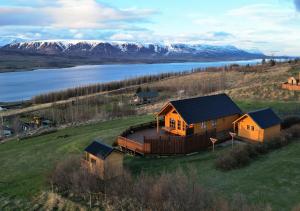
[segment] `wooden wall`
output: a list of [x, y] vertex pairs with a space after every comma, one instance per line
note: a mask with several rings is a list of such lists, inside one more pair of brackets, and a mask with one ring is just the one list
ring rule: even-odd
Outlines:
[[202, 123], [195, 124], [194, 127], [194, 132], [198, 134], [202, 134], [206, 132], [211, 130], [216, 129], [216, 132], [219, 132], [232, 129], [233, 128], [233, 124], [232, 123], [239, 118], [240, 115], [238, 114], [230, 116], [229, 116], [222, 118], [220, 118], [216, 120], [216, 124], [215, 128], [213, 125], [213, 121], [208, 121], [204, 122], [204, 123], [206, 127], [204, 128], [202, 127]]
[[[165, 127], [170, 128], [170, 120], [172, 117], [175, 121], [175, 127], [173, 130], [169, 131], [174, 134], [184, 136], [186, 135], [186, 131], [185, 129], [186, 125], [181, 117], [176, 111], [174, 108], [170, 111], [170, 112], [165, 115]], [[179, 131], [178, 126], [178, 121], [182, 122], [181, 123], [181, 128]]]
[[[102, 179], [109, 179], [123, 174], [123, 156], [124, 155], [119, 152], [113, 152], [104, 160], [89, 153], [86, 153], [86, 160], [88, 164], [88, 168], [89, 168], [91, 172], [97, 175]], [[92, 163], [92, 159], [96, 161], [95, 165]]]
[[[258, 126], [250, 117], [246, 116], [245, 118], [241, 119], [238, 123], [238, 136], [246, 138], [254, 141], [263, 142], [266, 140], [270, 140], [280, 134], [280, 124], [274, 126], [269, 128], [263, 129]], [[250, 129], [247, 128], [247, 125], [251, 126], [250, 127]], [[253, 131], [251, 127], [254, 127], [254, 131]]]

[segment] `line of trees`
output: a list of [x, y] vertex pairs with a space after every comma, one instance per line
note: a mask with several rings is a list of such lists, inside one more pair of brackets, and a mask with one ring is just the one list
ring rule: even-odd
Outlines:
[[44, 118], [49, 119], [56, 123], [56, 125], [69, 124], [84, 122], [92, 120], [107, 120], [120, 117], [134, 115], [136, 114], [136, 110], [129, 102], [130, 98], [125, 95], [119, 95], [117, 96], [109, 96], [93, 97], [82, 100], [75, 100], [75, 101], [60, 105], [54, 105], [50, 108], [41, 110], [33, 113], [36, 115]]
[[230, 64], [232, 65], [221, 67], [197, 68], [191, 70], [176, 72], [160, 73], [162, 74], [142, 76], [130, 79], [97, 84], [77, 87], [55, 92], [51, 92], [46, 94], [43, 94], [33, 97], [31, 101], [36, 104], [46, 103], [69, 99], [69, 98], [83, 96], [101, 92], [117, 90], [123, 88], [131, 86], [136, 86], [141, 85], [146, 83], [150, 83], [173, 77], [181, 76], [190, 74], [198, 72], [208, 71], [208, 72], [231, 71], [256, 71], [262, 68], [258, 65], [252, 65], [242, 66], [235, 64]]

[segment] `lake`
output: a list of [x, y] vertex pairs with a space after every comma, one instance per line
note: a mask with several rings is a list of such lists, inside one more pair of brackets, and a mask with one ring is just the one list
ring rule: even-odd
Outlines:
[[97, 83], [115, 81], [145, 75], [150, 75], [168, 72], [177, 72], [186, 70], [190, 70], [194, 68], [219, 67], [232, 64], [237, 64], [244, 65], [248, 64], [253, 65], [262, 61], [258, 58], [257, 60], [239, 61], [209, 62], [198, 62], [176, 63], [146, 64], [125, 64], [103, 65], [87, 65], [68, 68], [46, 69], [40, 69], [32, 71], [16, 72], [0, 73], [0, 102], [9, 102], [27, 100], [36, 95], [53, 91], [56, 91], [64, 89]]

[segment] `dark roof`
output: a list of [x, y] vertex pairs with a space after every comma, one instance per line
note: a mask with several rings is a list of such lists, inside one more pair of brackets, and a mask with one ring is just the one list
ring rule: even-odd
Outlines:
[[93, 141], [89, 146], [85, 148], [85, 151], [89, 153], [102, 159], [104, 159], [114, 151], [117, 150], [110, 146], [100, 142], [101, 141]]
[[236, 114], [242, 114], [242, 112], [236, 104], [225, 94], [218, 94], [216, 95], [206, 96], [180, 100], [172, 101], [170, 102], [175, 108], [179, 113], [188, 125], [189, 124], [197, 123], [205, 121], [212, 120]]
[[137, 96], [141, 98], [154, 98], [158, 96], [158, 92], [156, 91], [141, 91], [143, 92], [136, 93], [136, 97]]
[[281, 123], [281, 119], [275, 114], [273, 110], [269, 108], [259, 110], [250, 112], [247, 114], [263, 129], [268, 128], [270, 127]]

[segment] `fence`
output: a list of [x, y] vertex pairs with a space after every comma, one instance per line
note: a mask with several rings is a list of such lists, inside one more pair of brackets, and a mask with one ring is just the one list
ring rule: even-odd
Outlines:
[[148, 151], [145, 151], [145, 153], [150, 154], [162, 154], [160, 155], [169, 154], [186, 154], [199, 151], [207, 148], [212, 145], [211, 141], [210, 140], [211, 137], [216, 137], [216, 132], [217, 131], [213, 130], [212, 131], [208, 131], [204, 134], [195, 134], [183, 137], [179, 136], [172, 136], [174, 135], [166, 136], [167, 135], [155, 137], [149, 138], [151, 137], [145, 137], [144, 140], [144, 145], [147, 146]]
[[[117, 140], [118, 146], [125, 150], [129, 150], [141, 154], [157, 154], [161, 155], [180, 154], [186, 154], [199, 151], [207, 148], [212, 145], [210, 138], [217, 136], [216, 130], [207, 131], [206, 133], [202, 134], [194, 134], [186, 136], [178, 136], [170, 134], [166, 134], [157, 136], [150, 137], [146, 135], [142, 143], [137, 141], [133, 140], [127, 138], [129, 134], [142, 130], [151, 128], [155, 129], [156, 125], [156, 122], [150, 122], [130, 127], [126, 130], [119, 136]], [[164, 121], [160, 121], [159, 125], [163, 125]]]

